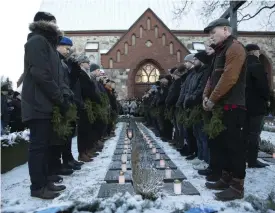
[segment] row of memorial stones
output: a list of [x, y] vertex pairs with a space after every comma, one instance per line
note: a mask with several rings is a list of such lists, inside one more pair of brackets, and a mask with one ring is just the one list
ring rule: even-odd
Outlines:
[[[177, 167], [173, 162], [165, 153], [162, 149], [148, 133], [148, 131], [145, 127], [141, 126], [137, 127], [135, 123], [131, 123], [134, 125], [134, 138], [132, 139], [133, 143], [139, 143], [140, 151], [141, 158], [144, 158], [144, 162], [148, 164], [143, 164], [151, 168], [156, 169], [159, 177], [162, 177], [163, 182], [164, 182], [162, 187], [160, 190], [170, 195], [182, 194], [189, 195], [198, 195], [200, 194], [194, 186], [189, 182], [185, 181], [186, 177]], [[126, 133], [126, 125], [124, 125], [120, 135], [114, 155], [112, 159], [112, 162], [106, 175], [104, 180], [107, 182], [102, 184], [98, 194], [98, 198], [104, 198], [111, 197], [118, 192], [123, 193], [127, 192], [131, 194], [135, 194], [133, 186], [131, 164], [131, 141], [127, 138]]]

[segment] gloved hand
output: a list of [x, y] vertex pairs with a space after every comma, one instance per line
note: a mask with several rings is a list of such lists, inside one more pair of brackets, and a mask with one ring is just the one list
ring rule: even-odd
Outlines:
[[206, 96], [203, 100], [203, 104], [202, 102], [203, 108], [206, 112], [207, 110], [207, 108], [206, 104], [208, 100], [208, 98]]
[[70, 105], [69, 97], [68, 95], [64, 95], [63, 98], [63, 102], [61, 102], [60, 107], [60, 112], [63, 117], [64, 117], [69, 109]]

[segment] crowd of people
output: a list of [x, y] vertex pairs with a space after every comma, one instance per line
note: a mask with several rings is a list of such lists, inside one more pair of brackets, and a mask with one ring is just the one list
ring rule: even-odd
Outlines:
[[121, 100], [120, 103], [120, 109], [121, 107], [120, 114], [123, 115], [130, 115], [138, 117], [143, 116], [143, 112], [141, 106], [141, 100], [134, 98], [135, 99], [125, 100]]
[[[56, 19], [52, 14], [44, 12], [38, 12], [29, 27], [30, 31], [25, 46], [25, 52], [23, 82], [21, 98], [22, 120], [30, 130], [29, 158], [28, 162], [31, 184], [30, 188], [31, 192], [31, 196], [46, 199], [53, 199], [59, 195], [61, 191], [65, 189], [66, 185], [56, 185], [56, 183], [61, 183], [63, 179], [62, 175], [70, 175], [76, 170], [80, 170], [82, 165], [93, 160], [93, 159], [103, 147], [104, 141], [114, 135], [115, 122], [118, 111], [117, 95], [115, 89], [115, 82], [109, 79], [99, 65], [95, 64], [91, 64], [89, 58], [83, 54], [79, 55], [72, 51], [73, 43], [71, 39], [62, 35], [57, 26]], [[77, 133], [77, 145], [79, 154], [78, 161], [73, 157], [71, 149], [72, 145], [72, 137]]]
[[240, 199], [244, 197], [244, 181], [246, 173], [246, 162], [249, 168], [261, 168], [269, 165], [257, 161], [260, 136], [264, 118], [268, 112], [270, 100], [270, 90], [267, 75], [259, 59], [261, 49], [255, 44], [249, 44], [245, 46], [234, 37], [228, 19], [217, 19], [209, 24], [203, 31], [209, 33], [211, 44], [206, 49], [195, 54], [190, 54], [185, 57], [183, 64], [170, 70], [170, 74], [160, 76], [158, 81], [142, 96], [146, 122], [162, 139], [175, 145], [186, 159], [192, 161], [199, 174], [206, 176], [206, 188], [213, 190], [220, 190], [216, 195], [217, 200], [229, 200]]

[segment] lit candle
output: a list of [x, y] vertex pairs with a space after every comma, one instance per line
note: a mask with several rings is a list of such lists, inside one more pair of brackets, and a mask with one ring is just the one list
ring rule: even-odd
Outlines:
[[156, 152], [156, 160], [159, 160], [160, 158], [160, 153]]
[[119, 177], [119, 184], [125, 184], [125, 178], [124, 173], [125, 172], [121, 171]]
[[126, 143], [124, 146], [124, 149], [128, 149], [128, 145]]
[[166, 167], [165, 174], [166, 179], [167, 178], [171, 178], [171, 171], [170, 167]]
[[121, 159], [122, 162], [126, 162], [127, 160], [127, 154], [122, 154]]
[[152, 153], [155, 154], [156, 152], [156, 147], [153, 147], [152, 149]]
[[121, 168], [123, 172], [126, 172], [127, 168], [126, 166], [126, 162], [122, 162]]
[[164, 159], [160, 159], [160, 167], [165, 167], [165, 160]]
[[153, 147], [152, 143], [149, 143], [149, 148], [152, 148]]
[[177, 195], [181, 194], [181, 182], [179, 180], [175, 180], [174, 183], [174, 193]]
[[275, 153], [273, 153], [273, 158], [275, 158]]

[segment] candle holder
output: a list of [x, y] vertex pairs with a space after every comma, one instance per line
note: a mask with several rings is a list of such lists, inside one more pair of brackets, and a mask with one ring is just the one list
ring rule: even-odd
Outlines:
[[119, 184], [125, 184], [125, 178], [124, 173], [125, 172], [121, 171], [119, 177]]
[[127, 131], [127, 136], [129, 140], [132, 140], [133, 136], [133, 129], [128, 128]]
[[156, 147], [152, 147], [152, 153], [155, 154], [156, 152]]
[[122, 162], [121, 169], [123, 172], [126, 172], [127, 170], [126, 162]]
[[158, 152], [156, 152], [156, 160], [159, 160], [160, 158], [160, 153]]
[[181, 194], [181, 182], [179, 180], [175, 180], [174, 183], [174, 193], [177, 195]]
[[165, 160], [164, 159], [160, 159], [160, 167], [163, 167], [161, 168], [165, 167]]
[[165, 177], [168, 179], [172, 178], [171, 177], [171, 172], [172, 172], [170, 168], [171, 167], [166, 167], [165, 173]]

